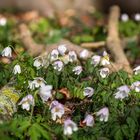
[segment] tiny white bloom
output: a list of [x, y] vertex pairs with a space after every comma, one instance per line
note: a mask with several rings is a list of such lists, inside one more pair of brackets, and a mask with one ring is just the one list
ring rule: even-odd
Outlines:
[[[57, 103], [54, 101], [55, 103], [52, 103], [50, 107], [51, 108], [52, 119], [55, 121], [57, 119], [57, 117], [60, 118], [62, 117], [65, 111], [64, 111], [64, 106], [61, 103], [58, 102]], [[56, 104], [55, 104], [56, 103]], [[53, 105], [53, 106], [52, 106]]]
[[129, 20], [129, 16], [128, 15], [124, 13], [124, 14], [121, 15], [121, 19], [124, 23], [125, 22]]
[[88, 87], [84, 88], [84, 96], [91, 97], [93, 95], [94, 91], [95, 90], [91, 87]]
[[44, 79], [40, 77], [36, 77], [36, 79], [35, 77], [33, 81], [30, 81], [28, 82], [29, 86], [30, 89], [33, 90], [36, 88], [43, 87], [45, 84], [46, 83]]
[[109, 65], [110, 64], [109, 57], [109, 56], [105, 50], [103, 53], [103, 56], [101, 60], [101, 65], [106, 66], [104, 65]]
[[94, 117], [91, 115], [90, 114], [86, 115], [86, 116], [82, 123], [83, 123], [87, 124], [85, 125], [91, 127], [94, 125]]
[[35, 58], [35, 60], [33, 64], [33, 66], [37, 68], [38, 69], [44, 66], [44, 59], [42, 57], [39, 57]]
[[140, 13], [136, 13], [134, 17], [134, 18], [136, 21], [140, 21]]
[[100, 75], [102, 78], [106, 78], [109, 74], [109, 69], [107, 68], [103, 68], [98, 71], [100, 71]]
[[89, 54], [89, 51], [85, 49], [84, 50], [80, 52], [80, 58], [84, 59], [88, 58]]
[[140, 81], [135, 81], [137, 82], [132, 83], [131, 88], [132, 89], [136, 91], [136, 92], [140, 92]]
[[52, 50], [52, 52], [50, 54], [50, 60], [53, 61], [57, 60], [59, 55], [59, 53], [57, 49], [56, 49]]
[[73, 120], [68, 119], [64, 121], [64, 133], [63, 131], [64, 135], [70, 136], [71, 134], [72, 136], [73, 131], [77, 131], [78, 129], [77, 124], [72, 121]]
[[61, 55], [65, 55], [66, 51], [67, 51], [66, 44], [63, 44], [58, 46], [58, 50]]
[[52, 87], [53, 89], [52, 85], [45, 85], [41, 87], [40, 86], [39, 94], [43, 102], [48, 101], [48, 99], [52, 97]]
[[119, 90], [114, 94], [116, 99], [121, 99], [121, 100], [125, 98], [126, 96], [127, 98], [130, 91], [129, 87], [126, 85], [124, 85], [116, 89]]
[[77, 55], [75, 51], [69, 51], [68, 55], [69, 57], [69, 62], [72, 62], [77, 61]]
[[30, 94], [28, 95], [21, 100], [18, 105], [22, 105], [22, 109], [26, 109], [28, 112], [30, 109], [30, 105], [34, 106], [35, 102], [34, 104], [34, 99], [32, 95]]
[[75, 67], [74, 67], [72, 71], [76, 74], [74, 75], [80, 75], [82, 71], [83, 71], [82, 66], [77, 66]]
[[109, 115], [109, 111], [107, 107], [105, 107], [101, 109], [97, 112], [97, 114], [95, 115], [100, 116], [100, 121], [102, 121], [107, 122], [108, 120]]
[[35, 82], [33, 81], [28, 81], [29, 88], [32, 90], [36, 89], [35, 88]]
[[94, 55], [91, 59], [92, 60], [91, 63], [92, 64], [95, 66], [97, 66], [100, 62], [101, 58], [102, 57], [98, 55]]
[[12, 57], [12, 49], [9, 47], [8, 47], [4, 48], [4, 49], [1, 54], [2, 54], [2, 56], [8, 57]]
[[20, 74], [21, 73], [21, 69], [20, 64], [19, 66], [18, 64], [14, 66], [13, 73], [16, 74]]
[[1, 18], [0, 19], [0, 26], [5, 26], [7, 22], [7, 19], [3, 17]]
[[63, 69], [64, 65], [62, 61], [58, 60], [59, 61], [55, 61], [53, 64], [54, 69], [60, 71]]
[[137, 66], [137, 67], [133, 69], [135, 75], [140, 74], [140, 66]]

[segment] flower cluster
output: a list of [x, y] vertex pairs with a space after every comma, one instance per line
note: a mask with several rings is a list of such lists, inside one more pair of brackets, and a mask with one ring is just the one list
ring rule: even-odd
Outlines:
[[[64, 125], [64, 129], [63, 133], [68, 136], [72, 135], [73, 132], [78, 130], [78, 125], [71, 119], [67, 115], [65, 104], [61, 100], [57, 100], [56, 95], [57, 91], [60, 91], [54, 88], [56, 87], [50, 84], [49, 85], [49, 79], [47, 82], [46, 77], [38, 77], [41, 75], [36, 74], [36, 77], [32, 78], [32, 80], [27, 78], [28, 89], [31, 93], [22, 98], [18, 105], [21, 105], [22, 109], [29, 111], [31, 106], [35, 106], [36, 99], [34, 95], [37, 91], [37, 94], [42, 101], [42, 103], [49, 105], [49, 110], [51, 114], [51, 119], [56, 122], [61, 121]], [[40, 57], [35, 57], [33, 64], [34, 68], [38, 73], [47, 63], [45, 62], [48, 61], [50, 66], [54, 69], [55, 72], [62, 73], [65, 66], [69, 63], [73, 63], [72, 66], [71, 72], [75, 75], [79, 75], [84, 72], [85, 68], [83, 67], [82, 63], [79, 62], [78, 58], [83, 59], [85, 59], [89, 57], [89, 53], [87, 50], [83, 50], [79, 55], [74, 51], [68, 51], [68, 50], [65, 44], [63, 44], [58, 46], [58, 48], [51, 51], [46, 61], [41, 55]], [[85, 113], [85, 117], [81, 119], [82, 126], [93, 127], [97, 120], [105, 123], [109, 120], [110, 108], [105, 105], [104, 105], [95, 112], [93, 112]], [[102, 56], [96, 55], [92, 56], [90, 61], [93, 68], [95, 68], [99, 66], [98, 74], [99, 72], [99, 74], [103, 80], [109, 75], [110, 71], [108, 67], [110, 64], [109, 56], [106, 51], [104, 51]], [[114, 100], [117, 99], [122, 101], [124, 99], [128, 97], [131, 91], [140, 92], [140, 81], [136, 81], [131, 84], [131, 86], [125, 85], [125, 84], [115, 89], [115, 93], [113, 93], [113, 96]], [[91, 81], [88, 82], [83, 84], [82, 89], [82, 93], [80, 90], [80, 95], [82, 95], [85, 100], [92, 100], [96, 95], [96, 88]], [[16, 63], [16, 65], [14, 65], [13, 72], [14, 75], [23, 75], [20, 73], [23, 73], [22, 66], [18, 65], [21, 63]], [[8, 58], [12, 57], [12, 50], [10, 47], [6, 47], [2, 52], [1, 55], [4, 57], [8, 57]], [[134, 69], [134, 74], [136, 75], [140, 74], [140, 66], [139, 66]]]

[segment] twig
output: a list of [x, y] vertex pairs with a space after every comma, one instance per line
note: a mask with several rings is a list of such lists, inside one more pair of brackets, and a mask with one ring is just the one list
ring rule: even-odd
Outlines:
[[29, 54], [33, 56], [37, 56], [38, 55], [44, 51], [45, 46], [40, 44], [35, 43], [33, 39], [32, 38], [31, 34], [28, 28], [25, 24], [21, 24], [19, 27], [19, 33], [21, 41], [23, 44], [25, 48], [29, 53]]
[[128, 73], [132, 73], [132, 70], [130, 66], [129, 61], [128, 61], [121, 45], [121, 42], [119, 36], [118, 27], [118, 23], [120, 14], [120, 10], [118, 6], [113, 6], [112, 8], [111, 6], [109, 18], [108, 29], [107, 45], [107, 47], [110, 51], [112, 55], [114, 58], [115, 63], [121, 65], [121, 68], [128, 72]]
[[95, 49], [105, 46], [106, 42], [104, 41], [101, 41], [97, 42], [83, 43], [82, 42], [81, 47], [88, 48], [94, 48]]
[[[43, 55], [47, 55], [49, 53], [54, 49], [58, 49], [56, 48], [61, 44], [65, 44], [70, 52], [72, 50], [75, 51], [78, 55], [82, 50], [83, 52], [83, 48], [81, 48], [81, 47], [70, 42], [66, 40], [62, 40], [58, 43], [51, 45], [47, 45], [47, 46], [40, 44], [35, 43], [31, 35], [30, 31], [26, 25], [25, 24], [21, 24], [19, 27], [19, 32], [20, 30], [19, 35], [20, 35], [21, 41], [26, 49], [29, 53], [30, 55], [34, 56], [39, 55], [43, 53]], [[89, 58], [93, 53], [89, 51]]]

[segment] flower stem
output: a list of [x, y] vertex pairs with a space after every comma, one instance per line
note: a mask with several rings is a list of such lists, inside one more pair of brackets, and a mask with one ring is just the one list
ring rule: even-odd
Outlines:
[[[34, 108], [35, 105], [32, 105], [30, 118], [29, 121], [31, 124], [33, 116]], [[34, 95], [34, 103], [35, 101], [36, 96], [38, 92], [38, 91], [36, 91]]]

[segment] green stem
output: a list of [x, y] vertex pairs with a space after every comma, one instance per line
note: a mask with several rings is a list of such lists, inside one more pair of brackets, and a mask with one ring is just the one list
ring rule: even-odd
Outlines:
[[[32, 121], [33, 116], [34, 108], [35, 105], [32, 105], [30, 118], [29, 122], [31, 123]], [[34, 101], [35, 103], [35, 99], [38, 92], [38, 90], [37, 90], [34, 95]]]

